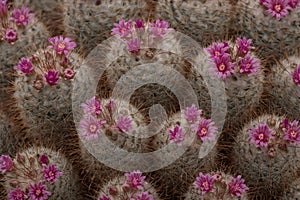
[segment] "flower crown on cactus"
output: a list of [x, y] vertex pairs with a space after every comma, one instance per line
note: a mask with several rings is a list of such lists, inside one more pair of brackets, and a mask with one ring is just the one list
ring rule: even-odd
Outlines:
[[295, 70], [291, 73], [292, 78], [293, 78], [294, 83], [300, 87], [300, 63]]
[[41, 50], [34, 54], [28, 59], [24, 57], [19, 61], [18, 65], [13, 68], [19, 71], [23, 74], [27, 76], [35, 76], [36, 80], [34, 82], [34, 87], [39, 90], [43, 88], [43, 77], [47, 84], [51, 86], [56, 85], [61, 77], [67, 79], [72, 79], [75, 74], [74, 67], [70, 61], [69, 56], [71, 51], [76, 47], [76, 43], [72, 41], [72, 39], [67, 37], [65, 38], [62, 36], [56, 36], [47, 40], [51, 43], [45, 50]]
[[260, 4], [266, 9], [265, 14], [269, 14], [273, 16], [271, 17], [276, 17], [276, 18], [278, 21], [287, 16], [289, 12], [295, 9], [298, 9], [300, 4], [300, 0], [260, 0]]
[[242, 74], [250, 75], [252, 74], [257, 75], [257, 71], [261, 68], [259, 60], [251, 55], [251, 51], [256, 48], [252, 46], [251, 47], [252, 39], [248, 39], [244, 38], [237, 38], [234, 45], [232, 44], [226, 41], [226, 42], [217, 43], [215, 42], [210, 46], [205, 49], [209, 55], [209, 58], [212, 64], [212, 68], [210, 68], [210, 71], [214, 71], [216, 76], [221, 77], [224, 81], [228, 77], [234, 74], [238, 71]]
[[7, 1], [5, 0], [0, 0], [0, 41], [6, 41], [13, 44], [14, 42], [18, 40], [18, 30], [21, 29], [25, 28], [29, 23], [34, 21], [34, 14], [30, 13], [30, 8], [23, 6], [20, 10], [19, 8], [11, 9], [12, 7], [11, 3], [7, 3]]
[[[46, 200], [51, 196], [51, 192], [47, 191], [48, 187], [59, 179], [63, 175], [61, 171], [57, 168], [55, 164], [50, 164], [48, 157], [45, 153], [39, 157], [34, 157], [26, 158], [21, 155], [17, 155], [15, 159], [11, 159], [11, 157], [7, 155], [0, 156], [0, 169], [3, 174], [8, 177], [15, 177], [22, 176], [27, 180], [20, 182], [16, 180], [10, 181], [9, 185], [14, 188], [8, 192], [8, 200], [16, 200], [35, 199]], [[23, 164], [29, 161], [29, 164]]]

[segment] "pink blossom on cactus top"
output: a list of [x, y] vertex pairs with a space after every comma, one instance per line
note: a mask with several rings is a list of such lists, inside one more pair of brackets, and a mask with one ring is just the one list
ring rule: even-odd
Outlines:
[[288, 3], [290, 7], [294, 9], [298, 7], [300, 3], [300, 0], [289, 0], [289, 3]]
[[176, 124], [174, 128], [174, 130], [170, 129], [168, 129], [168, 131], [170, 138], [170, 143], [175, 143], [179, 145], [181, 145], [181, 143], [184, 139], [185, 133], [183, 129], [178, 125]]
[[168, 27], [168, 22], [163, 20], [164, 21], [160, 21], [159, 19], [154, 23], [149, 23], [150, 25], [150, 30], [152, 33], [152, 37], [157, 38], [162, 38], [168, 33], [174, 30], [175, 29], [169, 28]]
[[49, 159], [47, 155], [44, 154], [40, 156], [42, 157], [39, 158], [39, 162], [43, 165], [48, 165], [49, 161]]
[[244, 74], [248, 74], [248, 75], [252, 74], [257, 75], [257, 71], [261, 68], [260, 63], [258, 59], [256, 59], [249, 54], [248, 53], [245, 57], [241, 58], [240, 59], [240, 73]]
[[56, 53], [60, 55], [64, 54], [66, 56], [70, 53], [68, 52], [74, 50], [77, 45], [76, 43], [71, 40], [73, 39], [68, 37], [64, 38], [63, 36], [56, 36], [52, 38], [49, 38], [48, 41], [53, 45], [48, 46], [48, 48], [53, 48], [56, 52]]
[[5, 40], [9, 42], [9, 43], [13, 43], [14, 42], [18, 39], [18, 35], [16, 31], [13, 29], [10, 28], [6, 30], [5, 35]]
[[119, 115], [117, 120], [116, 125], [115, 127], [120, 131], [125, 133], [129, 131], [133, 128], [132, 125], [132, 121], [131, 117], [126, 116], [128, 117], [126, 117], [122, 115]]
[[98, 139], [98, 134], [102, 133], [101, 132], [101, 129], [106, 122], [105, 120], [100, 120], [97, 118], [91, 115], [88, 115], [80, 121], [80, 126], [79, 124], [80, 132], [81, 136], [87, 139], [87, 140], [91, 140]]
[[114, 27], [111, 32], [112, 35], [117, 35], [118, 38], [123, 38], [130, 37], [131, 35], [134, 23], [130, 19], [127, 23], [126, 21], [122, 19], [122, 20], [119, 21], [119, 23], [114, 23]]
[[15, 70], [18, 70], [27, 75], [27, 74], [31, 73], [34, 69], [34, 68], [30, 60], [27, 60], [24, 56], [19, 62], [17, 66], [14, 67]]
[[233, 64], [230, 60], [230, 56], [228, 54], [224, 54], [220, 57], [215, 57], [213, 58], [214, 62], [213, 64], [214, 66], [210, 70], [215, 72], [215, 75], [220, 77], [224, 80], [230, 75], [235, 73], [234, 68], [236, 65], [235, 61]]
[[59, 71], [57, 71], [49, 70], [47, 74], [44, 74], [44, 76], [46, 80], [47, 83], [52, 86], [57, 84], [59, 79]]
[[294, 83], [296, 83], [300, 88], [300, 64], [299, 64], [292, 74], [292, 76]]
[[262, 5], [268, 0], [260, 0], [260, 4]]
[[6, 0], [0, 0], [0, 18], [7, 15], [8, 8]]
[[54, 164], [50, 165], [49, 167], [45, 165], [43, 167], [43, 176], [45, 181], [50, 182], [55, 182], [57, 181], [59, 177], [63, 176], [63, 174], [59, 169], [58, 170]]
[[251, 50], [256, 48], [252, 46], [251, 47], [252, 39], [247, 39], [244, 37], [243, 39], [239, 38], [236, 39], [236, 44], [238, 48], [238, 54], [241, 55], [246, 54]]
[[230, 194], [234, 196], [241, 197], [243, 196], [245, 192], [249, 189], [244, 183], [244, 179], [241, 178], [241, 175], [238, 175], [237, 178], [235, 178], [231, 176], [230, 179], [231, 181], [228, 185], [228, 189]]
[[0, 170], [3, 174], [7, 172], [12, 170], [14, 165], [12, 159], [11, 160], [10, 156], [6, 155], [1, 155], [0, 158]]
[[101, 198], [100, 196], [98, 200], [112, 200], [110, 198], [106, 196], [102, 196]]
[[39, 183], [35, 184], [30, 184], [29, 194], [28, 194], [31, 199], [32, 200], [44, 200], [48, 199], [48, 198], [51, 194], [51, 192], [47, 191], [47, 186], [42, 184], [40, 181]]
[[289, 0], [267, 0], [262, 4], [268, 8], [269, 9], [265, 11], [266, 14], [270, 14], [278, 20], [279, 20], [287, 15], [289, 11], [290, 10], [292, 9], [289, 4]]
[[143, 22], [138, 19], [138, 20], [135, 21], [135, 27], [138, 29], [144, 29], [145, 27]]
[[17, 188], [17, 189], [9, 191], [8, 198], [8, 200], [25, 200], [29, 197], [19, 188]]
[[185, 119], [189, 122], [192, 123], [196, 122], [199, 118], [202, 113], [202, 110], [201, 109], [197, 109], [195, 105], [196, 104], [192, 104], [192, 106], [188, 107], [183, 111]]
[[275, 137], [271, 135], [271, 132], [274, 130], [269, 129], [268, 125], [264, 123], [260, 124], [258, 124], [257, 128], [253, 128], [247, 131], [251, 138], [250, 143], [250, 144], [255, 143], [256, 147], [260, 147], [259, 146], [263, 147], [267, 147], [268, 145], [269, 140], [274, 138]]
[[221, 57], [225, 54], [228, 54], [228, 51], [230, 47], [229, 46], [227, 42], [222, 42], [218, 44], [219, 43], [213, 42], [214, 43], [210, 46], [204, 49], [210, 54], [210, 58], [212, 59], [216, 57]]
[[300, 126], [298, 126], [298, 121], [294, 120], [290, 125], [284, 132], [285, 136], [284, 134], [284, 139], [297, 145], [298, 144], [300, 143]]
[[196, 131], [198, 137], [203, 141], [209, 140], [212, 141], [215, 139], [215, 136], [217, 132], [217, 127], [216, 127], [214, 122], [210, 119], [208, 119], [200, 118], [200, 119], [197, 123], [192, 125], [192, 129]]
[[74, 69], [68, 68], [64, 70], [64, 77], [68, 79], [72, 79], [74, 76], [75, 75], [75, 71], [73, 70]]
[[195, 182], [194, 183], [194, 187], [200, 190], [202, 194], [203, 195], [207, 193], [212, 191], [213, 189], [214, 184], [215, 182], [215, 178], [208, 173], [205, 175], [201, 172], [200, 172], [198, 177], [197, 177]]
[[136, 196], [135, 199], [131, 199], [134, 200], [154, 200], [153, 196], [147, 193], [149, 192], [146, 191], [144, 192], [143, 192], [139, 195]]
[[281, 123], [280, 125], [283, 131], [285, 131], [291, 127], [291, 125], [288, 118], [285, 118]]
[[130, 53], [134, 54], [138, 54], [140, 50], [140, 46], [139, 42], [137, 38], [135, 38], [133, 39], [128, 41], [127, 44], [127, 49]]
[[82, 103], [81, 106], [85, 114], [94, 115], [94, 114], [97, 115], [101, 114], [102, 110], [102, 101], [101, 103], [100, 99], [96, 99], [96, 97], [95, 96], [90, 99], [86, 100], [86, 103]]
[[10, 19], [13, 21], [19, 26], [21, 26], [25, 27], [29, 22], [33, 21], [34, 14], [30, 13], [28, 12], [30, 12], [30, 8], [22, 6], [22, 8], [20, 9], [15, 8], [12, 13], [13, 17]]
[[134, 171], [130, 173], [125, 173], [125, 176], [127, 179], [123, 186], [125, 187], [129, 187], [129, 188], [138, 190], [142, 189], [142, 186], [147, 184], [147, 182], [145, 182], [145, 180], [146, 176], [142, 176], [142, 172], [138, 170], [136, 171]]

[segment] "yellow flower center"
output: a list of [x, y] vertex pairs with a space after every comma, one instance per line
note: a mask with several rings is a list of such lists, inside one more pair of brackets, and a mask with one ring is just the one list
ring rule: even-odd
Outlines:
[[201, 134], [204, 135], [208, 134], [207, 133], [207, 129], [206, 128], [202, 128], [201, 130]]
[[281, 7], [278, 3], [275, 7], [276, 12], [280, 12], [281, 11]]
[[58, 44], [58, 48], [60, 49], [64, 49], [66, 46], [64, 42], [62, 42]]
[[91, 132], [95, 132], [97, 130], [97, 126], [93, 124], [91, 126], [90, 124], [90, 128], [89, 126]]
[[219, 66], [219, 70], [221, 71], [224, 71], [226, 67], [223, 63]]
[[21, 21], [25, 20], [25, 16], [24, 15], [20, 15], [19, 20]]
[[258, 138], [261, 140], [264, 139], [264, 134], [260, 133], [262, 134], [259, 134]]
[[289, 134], [294, 138], [297, 136], [297, 135], [295, 131], [293, 131]]
[[38, 196], [41, 194], [41, 190], [39, 188], [38, 191], [37, 189], [35, 193], [37, 197]]
[[207, 181], [203, 183], [203, 187], [206, 189], [210, 188], [209, 187], [209, 185]]

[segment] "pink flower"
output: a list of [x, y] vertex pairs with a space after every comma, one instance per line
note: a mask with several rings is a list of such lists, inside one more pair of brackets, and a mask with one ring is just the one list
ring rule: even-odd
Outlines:
[[6, 16], [7, 15], [8, 7], [6, 1], [7, 0], [0, 0], [0, 18]]
[[173, 129], [175, 130], [168, 129], [169, 134], [170, 138], [170, 142], [172, 143], [176, 143], [176, 144], [180, 145], [180, 144], [184, 139], [185, 132], [184, 131], [181, 127], [180, 129], [180, 126], [176, 124], [175, 128]]
[[243, 39], [239, 38], [236, 39], [236, 44], [238, 48], [238, 54], [240, 55], [244, 55], [248, 53], [250, 49], [251, 50], [256, 48], [252, 46], [251, 47], [252, 39], [247, 39], [244, 37]]
[[1, 155], [0, 158], [0, 170], [3, 174], [7, 172], [7, 171], [11, 171], [12, 170], [14, 165], [12, 159], [11, 160], [10, 156], [6, 155]]
[[39, 158], [39, 162], [43, 165], [48, 165], [49, 161], [49, 159], [47, 155], [44, 154]]
[[199, 122], [193, 125], [192, 126], [192, 127], [196, 132], [199, 138], [203, 141], [209, 140], [212, 141], [215, 139], [215, 135], [217, 132], [217, 127], [216, 127], [214, 122], [210, 119], [208, 119], [200, 118]]
[[294, 82], [300, 87], [300, 63], [298, 66], [292, 74], [291, 73]]
[[208, 173], [205, 175], [201, 172], [200, 172], [198, 177], [197, 177], [195, 182], [194, 183], [194, 187], [198, 189], [202, 192], [202, 196], [203, 195], [207, 193], [212, 191], [213, 189], [214, 184], [215, 182], [215, 178]]
[[298, 126], [298, 121], [294, 120], [287, 129], [286, 128], [284, 132], [285, 134], [284, 139], [297, 145], [298, 144], [300, 143], [300, 126]]
[[201, 109], [197, 109], [195, 105], [196, 104], [192, 104], [192, 106], [188, 107], [184, 110], [184, 116], [187, 121], [191, 123], [192, 123], [196, 122], [202, 113], [202, 110]]
[[119, 115], [118, 118], [116, 125], [116, 128], [120, 129], [118, 130], [125, 133], [126, 132], [127, 132], [133, 128], [132, 125], [132, 119], [129, 117], [124, 117], [123, 115]]
[[269, 9], [264, 12], [267, 14], [271, 14], [274, 18], [276, 15], [276, 19], [279, 20], [287, 15], [289, 11], [290, 10], [292, 9], [289, 4], [289, 0], [267, 0], [262, 4], [268, 8]]
[[12, 15], [13, 13], [13, 17], [10, 19], [13, 21], [19, 26], [21, 26], [25, 27], [29, 22], [33, 21], [34, 14], [28, 13], [30, 12], [30, 8], [22, 6], [21, 10], [16, 8], [14, 9]]
[[255, 143], [256, 147], [260, 147], [259, 146], [263, 147], [267, 147], [268, 145], [269, 140], [274, 138], [271, 134], [272, 131], [274, 131], [268, 128], [267, 124], [263, 123], [264, 124], [258, 124], [258, 126], [257, 128], [253, 128], [247, 131], [251, 138], [250, 143], [250, 144]]
[[299, 5], [300, 4], [300, 0], [289, 0], [289, 4], [288, 2], [289, 6], [293, 9], [296, 9]]
[[129, 187], [129, 188], [138, 190], [142, 189], [142, 186], [148, 183], [146, 182], [145, 181], [146, 176], [142, 176], [142, 172], [138, 170], [136, 171], [134, 171], [130, 173], [125, 173], [125, 178], [126, 176], [127, 180], [124, 184], [123, 186], [125, 187]]
[[75, 73], [73, 69], [69, 68], [68, 68], [64, 70], [64, 77], [68, 79], [72, 79], [74, 77]]
[[93, 98], [87, 100], [86, 103], [82, 103], [81, 106], [82, 107], [85, 114], [94, 115], [94, 114], [97, 115], [101, 114], [102, 110], [101, 105], [102, 107], [102, 105], [101, 101], [94, 96], [95, 97], [91, 97]]
[[146, 192], [142, 192], [142, 194], [136, 196], [135, 199], [136, 200], [154, 200], [153, 196], [149, 194], [148, 194], [147, 190]]
[[48, 199], [48, 198], [51, 194], [52, 193], [46, 190], [47, 189], [46, 185], [44, 185], [40, 182], [37, 184], [33, 184], [35, 185], [30, 184], [29, 194], [28, 195], [30, 196], [31, 200], [44, 200]]
[[260, 0], [260, 4], [262, 5], [268, 0]]
[[127, 42], [127, 47], [128, 51], [132, 54], [138, 54], [140, 50], [140, 46], [139, 42], [137, 38], [135, 38]]
[[220, 57], [215, 57], [213, 58], [214, 62], [214, 67], [209, 70], [214, 71], [215, 71], [215, 75], [220, 77], [224, 80], [229, 76], [234, 73], [235, 73], [234, 69], [233, 69], [236, 65], [235, 61], [234, 63], [231, 63], [230, 60], [230, 56], [228, 54], [224, 54]]
[[109, 102], [108, 104], [107, 102], [106, 108], [110, 111], [108, 112], [112, 112], [112, 111], [116, 106], [114, 100], [111, 99]]
[[44, 78], [45, 77], [47, 83], [52, 86], [57, 84], [57, 83], [59, 79], [59, 71], [57, 71], [49, 70], [47, 74], [44, 74]]
[[247, 54], [245, 57], [241, 58], [240, 59], [240, 73], [244, 74], [248, 74], [249, 76], [252, 72], [255, 75], [257, 75], [257, 71], [262, 67], [258, 64], [260, 63], [258, 59], [253, 58], [253, 57], [249, 55], [251, 54]]
[[101, 198], [100, 196], [98, 200], [112, 200], [110, 198], [106, 196], [102, 196]]
[[34, 68], [30, 60], [28, 60], [24, 57], [20, 59], [22, 60], [18, 62], [20, 63], [18, 65], [14, 67], [15, 70], [19, 70], [20, 71], [26, 75], [30, 73], [34, 70]]
[[18, 35], [16, 31], [10, 28], [6, 30], [5, 37], [6, 41], [10, 42], [8, 43], [12, 43], [14, 42], [18, 39]]
[[16, 188], [18, 189], [12, 190], [10, 191], [8, 195], [8, 200], [24, 200], [28, 198], [28, 197], [20, 188]]
[[239, 176], [235, 179], [235, 178], [231, 176], [230, 178], [231, 182], [228, 185], [228, 189], [231, 195], [239, 197], [243, 196], [243, 194], [246, 190], [250, 189], [244, 184], [244, 179], [241, 179], [241, 175], [237, 175]]
[[45, 165], [43, 167], [43, 176], [45, 181], [50, 182], [56, 182], [60, 176], [63, 176], [63, 173], [58, 169], [57, 169], [55, 165], [50, 165], [49, 167]]
[[52, 38], [49, 38], [48, 41], [53, 45], [48, 46], [48, 48], [53, 48], [56, 52], [56, 53], [60, 55], [64, 54], [66, 56], [70, 53], [68, 52], [74, 50], [77, 45], [75, 42], [72, 42], [72, 38], [67, 37], [65, 38], [62, 36], [56, 36]]
[[159, 37], [157, 38], [162, 38], [168, 33], [174, 30], [175, 29], [169, 28], [168, 27], [168, 22], [166, 21], [155, 20], [157, 21], [154, 23], [150, 23], [150, 30], [152, 33], [152, 37], [156, 38]]
[[131, 35], [131, 34], [133, 27], [134, 23], [130, 20], [127, 22], [123, 19], [118, 22], [120, 23], [114, 23], [115, 28], [112, 29], [111, 34], [113, 35], [117, 35], [118, 38], [123, 38], [132, 36]]
[[228, 51], [230, 47], [229, 46], [227, 42], [222, 42], [218, 44], [219, 43], [213, 42], [213, 44], [207, 48], [204, 49], [210, 54], [210, 58], [212, 59], [216, 57], [222, 57], [223, 55], [229, 53], [226, 51]]
[[106, 122], [105, 120], [100, 120], [95, 117], [94, 117], [91, 115], [90, 115], [86, 117], [88, 118], [83, 118], [80, 122], [79, 129], [80, 127], [81, 131], [80, 134], [88, 140], [98, 139], [98, 134], [100, 134], [101, 130], [101, 129]]
[[135, 28], [140, 29], [144, 29], [145, 27], [143, 22], [138, 19], [138, 20], [135, 21]]

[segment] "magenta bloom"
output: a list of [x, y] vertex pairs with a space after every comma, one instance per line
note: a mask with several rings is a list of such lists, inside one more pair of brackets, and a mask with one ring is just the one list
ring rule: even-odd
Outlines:
[[49, 161], [49, 159], [47, 155], [44, 154], [39, 158], [39, 162], [43, 165], [48, 165]]
[[77, 45], [75, 42], [72, 42], [72, 38], [67, 37], [65, 38], [62, 36], [56, 36], [52, 38], [49, 38], [48, 41], [53, 45], [48, 46], [48, 48], [53, 48], [56, 52], [56, 53], [60, 55], [64, 54], [66, 56], [70, 53], [68, 52], [74, 50]]
[[34, 68], [30, 60], [28, 60], [24, 57], [20, 59], [22, 60], [20, 61], [19, 61], [18, 65], [14, 67], [15, 70], [19, 70], [20, 71], [26, 75], [30, 73], [34, 70]]
[[215, 75], [220, 77], [224, 80], [229, 76], [234, 73], [235, 73], [234, 68], [236, 65], [235, 61], [234, 63], [231, 63], [230, 60], [230, 56], [228, 54], [224, 54], [220, 57], [215, 57], [213, 58], [214, 62], [214, 67], [210, 69], [213, 71], [215, 71]]
[[8, 7], [6, 1], [7, 0], [0, 0], [0, 18], [6, 15], [7, 15]]
[[5, 155], [1, 155], [0, 158], [0, 170], [3, 174], [7, 172], [7, 171], [11, 171], [13, 168], [13, 162], [11, 158], [9, 157], [11, 156]]
[[18, 189], [12, 190], [10, 191], [8, 195], [8, 200], [24, 200], [28, 198], [28, 197], [20, 188], [16, 188]]
[[253, 128], [247, 131], [251, 138], [250, 143], [250, 144], [255, 143], [256, 147], [260, 147], [259, 146], [263, 147], [267, 147], [268, 145], [269, 140], [274, 138], [275, 137], [271, 135], [271, 132], [274, 130], [269, 129], [268, 125], [264, 123], [262, 124], [258, 124], [258, 126], [257, 128]]
[[21, 26], [25, 27], [29, 22], [33, 21], [33, 18], [34, 14], [30, 13], [28, 12], [30, 12], [30, 8], [22, 6], [22, 8], [20, 9], [15, 8], [13, 11], [13, 17], [10, 19], [13, 21], [19, 26]]
[[270, 14], [278, 20], [279, 20], [287, 15], [289, 11], [290, 10], [292, 9], [289, 4], [289, 0], [267, 0], [262, 4], [268, 8], [269, 9], [265, 11], [266, 14]]
[[300, 0], [289, 0], [289, 1], [288, 5], [293, 9], [295, 9], [299, 6], [300, 2]]
[[97, 115], [101, 114], [102, 110], [101, 105], [102, 107], [102, 105], [101, 101], [94, 96], [95, 97], [91, 97], [93, 98], [87, 100], [86, 103], [82, 103], [81, 106], [85, 114], [94, 115], [94, 114]]
[[285, 134], [284, 139], [297, 145], [298, 144], [300, 143], [300, 126], [298, 126], [298, 121], [294, 120], [287, 129], [286, 128], [284, 132]]
[[135, 28], [140, 29], [144, 29], [145, 27], [143, 22], [138, 19], [138, 20], [135, 21]]
[[146, 182], [145, 181], [146, 176], [142, 176], [142, 172], [138, 170], [136, 171], [134, 171], [130, 173], [125, 173], [125, 178], [126, 176], [127, 180], [124, 184], [123, 186], [138, 190], [142, 189], [142, 186], [148, 183]]
[[300, 63], [292, 74], [293, 81], [300, 87]]
[[57, 83], [59, 79], [59, 71], [57, 71], [49, 70], [47, 74], [44, 74], [44, 78], [45, 77], [47, 83], [52, 86], [57, 84]]
[[195, 105], [193, 103], [192, 106], [188, 107], [184, 110], [184, 116], [187, 121], [191, 123], [193, 123], [197, 121], [199, 117], [202, 113], [202, 110], [201, 109], [197, 109]]
[[74, 77], [75, 73], [73, 69], [69, 68], [68, 68], [64, 70], [64, 77], [68, 79], [72, 79]]
[[47, 189], [46, 185], [44, 185], [40, 182], [37, 184], [33, 184], [35, 185], [30, 184], [29, 194], [28, 195], [30, 196], [31, 200], [44, 200], [48, 199], [48, 198], [51, 194], [52, 193], [46, 190]]
[[134, 39], [133, 39], [127, 42], [127, 48], [130, 53], [134, 54], [138, 54], [140, 50], [140, 46], [139, 42], [137, 38], [136, 38]]
[[240, 73], [244, 74], [248, 74], [249, 76], [252, 72], [255, 75], [257, 75], [257, 71], [261, 68], [259, 60], [254, 58], [249, 54], [248, 53], [245, 57], [241, 58], [240, 59]]
[[50, 167], [44, 165], [43, 168], [43, 176], [45, 181], [50, 182], [55, 182], [57, 181], [59, 177], [63, 176], [63, 174], [59, 169], [58, 170], [54, 164], [52, 165], [48, 166]]
[[16, 31], [10, 28], [6, 30], [5, 37], [6, 41], [10, 42], [8, 43], [12, 43], [14, 42], [18, 39], [18, 35]]
[[153, 196], [149, 194], [148, 194], [147, 190], [146, 192], [142, 192], [142, 194], [136, 196], [135, 199], [136, 200], [154, 200]]
[[252, 40], [253, 39], [247, 39], [244, 37], [243, 39], [239, 38], [236, 39], [236, 44], [238, 48], [238, 54], [241, 55], [246, 54], [250, 51], [249, 50], [255, 49], [255, 47], [251, 46]]
[[155, 20], [157, 21], [154, 23], [149, 23], [150, 25], [150, 30], [152, 33], [152, 37], [157, 38], [162, 38], [168, 33], [174, 30], [175, 29], [169, 28], [168, 27], [168, 22], [166, 21]]
[[229, 46], [227, 42], [222, 42], [218, 44], [219, 43], [213, 42], [213, 44], [207, 48], [204, 49], [210, 54], [210, 58], [212, 59], [216, 57], [222, 57], [223, 55], [229, 53], [226, 51], [228, 51], [230, 47]]
[[176, 125], [174, 129], [175, 130], [168, 129], [169, 134], [170, 138], [170, 142], [172, 143], [176, 143], [176, 144], [180, 145], [180, 144], [184, 139], [185, 132], [184, 131], [180, 126], [176, 124]]
[[197, 177], [195, 182], [194, 183], [194, 187], [198, 189], [202, 192], [202, 196], [203, 195], [207, 193], [212, 191], [213, 189], [214, 184], [215, 182], [215, 178], [208, 173], [205, 175], [201, 172], [200, 172], [198, 177]]
[[239, 176], [235, 179], [235, 178], [231, 176], [230, 178], [231, 182], [228, 185], [228, 189], [231, 195], [239, 197], [243, 196], [243, 194], [246, 190], [250, 189], [244, 184], [244, 179], [241, 179], [241, 175], [237, 175]]
[[118, 38], [123, 38], [132, 36], [131, 35], [131, 34], [133, 27], [134, 23], [130, 20], [127, 22], [123, 19], [118, 22], [120, 23], [114, 23], [115, 28], [112, 29], [111, 34], [113, 35], [117, 35]]
[[102, 196], [101, 198], [100, 196], [98, 200], [112, 200], [110, 198], [106, 196]]
[[208, 119], [200, 118], [199, 122], [196, 124], [192, 125], [192, 127], [196, 132], [199, 138], [203, 141], [209, 140], [212, 141], [215, 139], [215, 135], [217, 132], [217, 127], [216, 127], [214, 122], [210, 119]]
[[116, 128], [120, 129], [118, 130], [125, 133], [129, 131], [133, 128], [132, 125], [132, 119], [129, 117], [124, 117], [123, 115], [119, 115], [118, 118], [116, 125]]
[[106, 122], [105, 120], [100, 120], [95, 117], [91, 115], [90, 115], [85, 118], [83, 118], [80, 122], [79, 129], [80, 127], [81, 131], [80, 134], [88, 140], [98, 139], [98, 134], [100, 134], [101, 130], [101, 129]]

